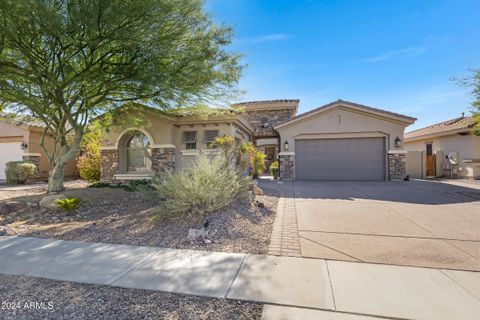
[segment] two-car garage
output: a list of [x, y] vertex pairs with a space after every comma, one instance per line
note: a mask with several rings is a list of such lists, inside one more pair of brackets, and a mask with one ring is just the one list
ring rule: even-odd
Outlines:
[[300, 139], [295, 141], [296, 165], [295, 163], [296, 170], [295, 175], [297, 180], [385, 180], [385, 176], [386, 172], [385, 167], [386, 156], [385, 149], [385, 139], [380, 137], [374, 137], [370, 138], [348, 138], [326, 139]]
[[417, 119], [410, 117], [342, 100], [337, 101], [299, 115], [290, 120], [275, 127], [281, 138], [280, 167], [280, 176], [284, 179], [311, 180], [379, 180], [400, 179], [404, 177], [403, 148], [402, 144], [405, 128]]

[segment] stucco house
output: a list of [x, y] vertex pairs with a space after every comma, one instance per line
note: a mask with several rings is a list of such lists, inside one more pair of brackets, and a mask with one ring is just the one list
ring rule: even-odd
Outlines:
[[[40, 145], [42, 134], [45, 128], [44, 124], [40, 121], [36, 120], [32, 117], [24, 115], [5, 114], [0, 114], [0, 180], [5, 180], [5, 164], [10, 161], [29, 161], [35, 164], [37, 168], [35, 180], [47, 180], [51, 167]], [[77, 172], [75, 160], [66, 165], [65, 170], [65, 177], [75, 176]], [[52, 140], [48, 132], [44, 142], [48, 146], [52, 145]]]
[[233, 105], [231, 110], [222, 114], [199, 118], [189, 113], [172, 115], [152, 108], [145, 108], [140, 111], [147, 115], [148, 124], [107, 130], [103, 133], [103, 139], [101, 149], [102, 159], [101, 163], [102, 179], [106, 181], [141, 179], [147, 179], [160, 170], [175, 170], [187, 165], [201, 152], [217, 152], [209, 145], [217, 136], [232, 135], [238, 142], [251, 141], [267, 155], [267, 161], [280, 159], [280, 175], [281, 179], [324, 180], [390, 180], [403, 179], [406, 174], [406, 152], [402, 145], [405, 128], [417, 119], [414, 118], [342, 100], [336, 101], [302, 114], [297, 114], [299, 101], [295, 99], [274, 100], [246, 102]]
[[407, 160], [407, 173], [414, 178], [437, 177], [444, 176], [476, 179], [480, 179], [480, 137], [472, 134], [472, 129], [476, 123], [472, 117], [466, 116], [462, 113], [460, 117], [455, 118], [413, 131], [409, 132], [405, 134], [405, 147], [408, 152]]

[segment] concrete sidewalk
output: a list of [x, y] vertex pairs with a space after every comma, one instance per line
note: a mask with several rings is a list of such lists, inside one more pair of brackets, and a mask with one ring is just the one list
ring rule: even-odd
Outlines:
[[406, 267], [300, 258], [209, 252], [55, 240], [19, 237], [0, 237], [0, 273], [31, 276], [59, 280], [171, 292], [221, 298], [246, 300], [269, 304], [264, 308], [264, 319], [317, 319], [348, 320], [375, 319], [375, 316], [402, 319], [478, 319], [480, 312], [480, 273], [411, 267]]

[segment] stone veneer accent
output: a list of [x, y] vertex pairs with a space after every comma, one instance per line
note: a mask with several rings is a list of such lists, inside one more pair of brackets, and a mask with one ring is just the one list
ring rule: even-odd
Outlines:
[[[151, 148], [151, 161], [152, 171], [155, 173], [163, 171], [170, 171], [174, 170], [175, 166], [175, 148]], [[120, 165], [119, 160], [119, 155], [118, 150], [101, 150], [101, 180], [108, 182], [116, 181], [114, 177], [115, 175], [120, 173], [119, 170]]]
[[389, 153], [388, 156], [388, 176], [389, 180], [403, 180], [406, 176], [406, 153]]
[[261, 117], [267, 117], [269, 126], [272, 127], [291, 119], [295, 116], [295, 110], [290, 108], [290, 109], [266, 110], [245, 110], [242, 114], [254, 128], [258, 130], [262, 129], [261, 126]]
[[119, 155], [118, 150], [101, 150], [101, 180], [103, 181], [110, 182], [114, 180], [114, 175], [119, 173]]
[[36, 169], [33, 179], [37, 179], [40, 178], [40, 156], [26, 155], [25, 154], [22, 158], [23, 161], [32, 163], [35, 165]]
[[295, 155], [290, 155], [280, 154], [279, 156], [280, 168], [280, 179], [294, 179], [295, 175], [294, 173], [295, 159]]
[[175, 148], [151, 148], [152, 164], [152, 169], [154, 172], [167, 171], [173, 171], [175, 167]]

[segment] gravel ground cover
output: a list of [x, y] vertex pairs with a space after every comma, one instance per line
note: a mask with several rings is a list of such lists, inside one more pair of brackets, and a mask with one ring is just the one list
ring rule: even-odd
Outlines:
[[29, 319], [100, 319], [166, 319], [170, 320], [179, 319], [185, 320], [218, 319], [246, 320], [261, 319], [262, 305], [260, 304], [230, 300], [206, 298], [144, 290], [140, 290], [65, 282], [36, 278], [0, 275], [0, 319], [10, 320]]
[[42, 189], [6, 191], [0, 190], [0, 234], [15, 235], [71, 240], [163, 247], [260, 254], [267, 253], [270, 236], [278, 199], [274, 190], [267, 190], [266, 195], [256, 196], [253, 202], [246, 199], [237, 201], [227, 208], [209, 216], [208, 237], [203, 241], [190, 241], [187, 236], [190, 228], [203, 228], [204, 219], [186, 220], [181, 217], [156, 222], [152, 221], [152, 211], [159, 201], [138, 192], [133, 192], [115, 188], [86, 188], [84, 184], [72, 184], [64, 193], [68, 197], [78, 197], [86, 202], [70, 216], [60, 211], [41, 208], [36, 205], [45, 194]]

